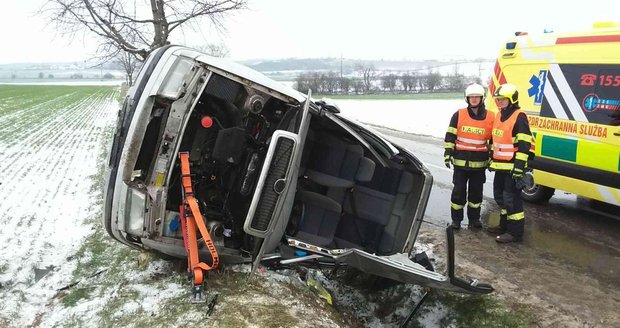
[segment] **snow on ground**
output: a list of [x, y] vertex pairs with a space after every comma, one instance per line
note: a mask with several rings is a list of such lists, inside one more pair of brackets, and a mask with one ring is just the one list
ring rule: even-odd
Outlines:
[[406, 132], [443, 138], [445, 134], [451, 118], [455, 111], [468, 105], [462, 100], [458, 99], [454, 100], [352, 100], [344, 99], [335, 101], [339, 107], [343, 116], [353, 118], [361, 122], [385, 127]]
[[109, 89], [83, 98], [70, 94], [27, 106], [17, 111], [8, 110], [0, 104], [0, 169], [2, 173], [0, 189], [0, 214], [2, 225], [0, 232], [2, 247], [0, 253], [0, 319], [5, 318], [17, 326], [27, 326], [32, 324], [38, 312], [56, 292], [55, 288], [67, 282], [75, 266], [69, 258], [80, 246], [84, 237], [89, 233], [92, 227], [83, 223], [85, 219], [94, 213], [90, 177], [97, 173], [97, 160], [102, 142], [103, 131], [114, 121], [118, 107], [116, 92]]
[[[372, 277], [365, 275], [348, 275], [338, 278], [328, 278], [322, 271], [310, 270], [308, 274], [319, 282], [331, 292], [335, 303], [339, 309], [345, 309], [351, 312], [365, 327], [400, 327], [423, 296], [425, 289], [417, 285], [391, 284], [385, 280], [376, 280]], [[411, 322], [418, 322], [423, 327], [440, 327], [439, 321], [445, 317], [445, 310], [441, 304], [425, 302]], [[425, 252], [432, 262], [436, 270], [446, 266], [443, 260], [435, 258], [431, 244], [416, 243], [412, 254]]]

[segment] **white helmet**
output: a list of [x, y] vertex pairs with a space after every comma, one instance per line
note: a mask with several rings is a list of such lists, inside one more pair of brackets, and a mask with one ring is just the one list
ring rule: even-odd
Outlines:
[[484, 87], [476, 83], [473, 83], [466, 88], [465, 93], [465, 97], [476, 96], [484, 97], [485, 92]]

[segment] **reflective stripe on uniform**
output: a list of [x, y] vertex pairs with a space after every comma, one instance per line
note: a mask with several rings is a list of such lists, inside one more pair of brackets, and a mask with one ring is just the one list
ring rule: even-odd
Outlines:
[[490, 166], [492, 169], [499, 170], [512, 170], [514, 166], [514, 164], [512, 163], [505, 163], [494, 161], [493, 161]]
[[495, 150], [494, 151], [494, 155], [500, 156], [504, 156], [511, 157], [514, 155], [514, 152], [510, 151], [512, 152], [501, 151], [497, 149]]
[[506, 215], [507, 214], [507, 210], [505, 209], [500, 209], [500, 215]]
[[483, 168], [487, 167], [488, 163], [488, 161], [476, 162], [470, 161], [469, 163], [469, 167], [474, 168]]
[[527, 161], [529, 156], [528, 154], [520, 152], [516, 152], [516, 154], [515, 156], [517, 160]]
[[455, 135], [457, 134], [457, 129], [453, 127], [449, 127], [447, 131], [447, 133], [449, 133]]
[[454, 143], [446, 142], [444, 144], [444, 148], [448, 148], [453, 149], [455, 145]]
[[451, 208], [455, 210], [460, 210], [464, 208], [464, 205], [454, 204], [456, 203], [451, 203]]
[[471, 161], [467, 162], [466, 160], [457, 159], [453, 159], [453, 165], [461, 167], [480, 168], [486, 168], [488, 165], [488, 161], [479, 161], [481, 162]]
[[466, 164], [466, 161], [464, 160], [457, 159], [453, 159], [453, 164], [456, 166], [463, 166], [463, 168]]
[[519, 149], [515, 147], [514, 148], [514, 144], [508, 144], [494, 143], [493, 146], [493, 152], [494, 158], [502, 160], [511, 160], [514, 155], [514, 153]]
[[468, 143], [482, 145], [486, 145], [488, 141], [484, 140], [479, 140], [467, 138], [457, 136], [457, 141], [460, 141]]
[[480, 207], [482, 203], [480, 202], [481, 203], [476, 203], [468, 202], [468, 207], [473, 208], [480, 208]]
[[532, 142], [532, 136], [524, 133], [517, 133], [516, 138], [517, 141], [524, 141], [530, 143]]
[[479, 146], [475, 146], [465, 145], [461, 143], [457, 143], [456, 145], [456, 149], [458, 150], [462, 150], [481, 151], [486, 151], [488, 150], [486, 146], [485, 145]]
[[525, 215], [524, 216], [524, 212], [519, 212], [514, 214], [508, 215], [507, 219], [509, 220], [518, 221], [524, 219]]

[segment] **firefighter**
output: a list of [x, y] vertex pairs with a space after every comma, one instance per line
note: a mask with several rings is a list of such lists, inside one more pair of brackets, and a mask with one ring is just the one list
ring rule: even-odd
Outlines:
[[454, 185], [451, 196], [451, 210], [452, 228], [460, 229], [464, 214], [464, 207], [467, 206], [467, 215], [470, 228], [481, 228], [480, 213], [483, 195], [483, 185], [486, 180], [485, 172], [489, 161], [489, 144], [491, 137], [494, 115], [486, 110], [483, 102], [484, 88], [478, 84], [472, 84], [465, 89], [465, 99], [468, 106], [459, 110], [453, 114], [445, 139], [445, 148], [444, 159], [446, 167], [454, 166], [453, 179]]
[[533, 144], [532, 136], [526, 114], [521, 111], [518, 102], [518, 92], [515, 86], [511, 84], [501, 84], [495, 92], [494, 97], [499, 110], [496, 115], [493, 126], [492, 139], [493, 147], [490, 169], [495, 171], [494, 184], [494, 198], [500, 208], [500, 222], [498, 226], [491, 227], [487, 230], [497, 235], [496, 241], [500, 243], [518, 242], [522, 240], [524, 231], [524, 222], [525, 218], [521, 196], [521, 189], [525, 186], [524, 179], [524, 174]]

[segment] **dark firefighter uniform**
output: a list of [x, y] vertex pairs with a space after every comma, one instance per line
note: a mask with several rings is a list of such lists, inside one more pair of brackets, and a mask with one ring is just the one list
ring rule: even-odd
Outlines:
[[526, 114], [520, 111], [518, 103], [518, 93], [515, 87], [506, 83], [499, 87], [494, 96], [500, 98], [509, 98], [510, 104], [505, 108], [501, 108], [494, 120], [492, 136], [493, 145], [490, 169], [495, 171], [494, 186], [494, 198], [500, 208], [500, 221], [499, 225], [488, 230], [498, 234], [496, 241], [504, 243], [522, 240], [524, 231], [524, 222], [525, 216], [523, 208], [523, 202], [520, 195], [524, 184], [523, 176], [530, 155], [533, 151], [533, 140]]
[[459, 229], [464, 216], [464, 207], [467, 202], [467, 215], [470, 227], [481, 228], [480, 213], [483, 196], [483, 186], [486, 179], [485, 173], [489, 160], [489, 145], [494, 117], [493, 113], [487, 112], [483, 103], [481, 103], [476, 114], [469, 106], [458, 111], [452, 117], [445, 139], [445, 150], [444, 157], [446, 161], [451, 160], [454, 167], [453, 180], [454, 185], [451, 196], [451, 213], [452, 225], [455, 229]]

